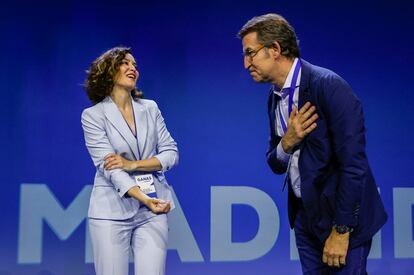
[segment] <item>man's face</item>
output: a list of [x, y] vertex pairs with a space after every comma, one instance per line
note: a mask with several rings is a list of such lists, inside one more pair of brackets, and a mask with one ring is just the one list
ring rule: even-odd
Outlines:
[[271, 49], [265, 47], [257, 41], [257, 32], [251, 32], [244, 36], [242, 40], [243, 49], [244, 57], [244, 66], [250, 73], [253, 79], [257, 82], [272, 82], [273, 78], [272, 74], [272, 70], [274, 69], [275, 62], [270, 53]]

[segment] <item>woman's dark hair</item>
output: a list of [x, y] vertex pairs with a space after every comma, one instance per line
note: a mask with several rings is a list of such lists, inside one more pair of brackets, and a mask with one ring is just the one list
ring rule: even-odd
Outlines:
[[[110, 95], [111, 92], [114, 85], [114, 77], [118, 72], [122, 61], [128, 53], [131, 54], [131, 49], [126, 47], [114, 47], [104, 53], [100, 56], [91, 64], [90, 69], [86, 71], [87, 75], [84, 85], [88, 97], [92, 104], [96, 104], [102, 101], [105, 97]], [[143, 98], [143, 93], [137, 88], [135, 88], [130, 92], [134, 99]]]

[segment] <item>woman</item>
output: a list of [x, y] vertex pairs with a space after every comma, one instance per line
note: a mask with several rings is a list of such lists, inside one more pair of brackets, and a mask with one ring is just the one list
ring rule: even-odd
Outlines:
[[101, 275], [127, 275], [130, 250], [133, 255], [135, 266], [135, 275], [164, 274], [168, 234], [167, 213], [174, 207], [170, 188], [163, 173], [178, 163], [178, 152], [176, 143], [169, 134], [159, 109], [154, 101], [142, 99], [135, 86], [139, 75], [136, 63], [129, 48], [117, 47], [106, 51], [91, 64], [85, 84], [87, 94], [93, 105], [82, 112], [82, 123], [86, 145], [96, 168], [96, 173], [88, 213], [88, 225], [92, 244], [96, 274]]

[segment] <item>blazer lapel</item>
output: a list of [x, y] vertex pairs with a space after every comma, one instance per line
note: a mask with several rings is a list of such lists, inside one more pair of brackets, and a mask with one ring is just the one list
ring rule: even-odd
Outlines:
[[276, 128], [276, 115], [275, 113], [277, 102], [280, 98], [274, 93], [273, 88], [273, 86], [270, 90], [268, 98], [268, 112], [270, 124], [271, 133], [275, 135], [277, 135]]
[[[301, 72], [301, 78], [299, 90], [298, 106], [298, 110], [307, 102], [311, 102], [310, 83], [311, 64], [302, 59], [301, 60], [301, 65], [302, 63]], [[303, 173], [301, 169], [300, 168], [303, 167], [302, 162], [302, 152], [299, 156], [299, 163], [300, 174], [303, 175]], [[305, 142], [304, 142], [307, 138], [306, 136], [305, 139], [298, 145], [301, 150], [305, 144]]]
[[116, 105], [109, 96], [103, 100], [104, 112], [106, 117], [125, 140], [129, 146], [132, 152], [136, 159], [139, 159], [139, 155], [136, 138], [135, 138], [126, 122], [121, 113]]
[[147, 110], [145, 106], [138, 100], [139, 101], [132, 100], [133, 108], [134, 108], [135, 122], [139, 150], [140, 152], [140, 156], [143, 157], [143, 153], [145, 150], [145, 146], [147, 138], [148, 130], [148, 123]]
[[310, 101], [309, 81], [310, 77], [310, 64], [302, 59], [301, 60], [301, 65], [302, 63], [301, 72], [301, 78], [299, 90], [298, 101], [298, 111], [306, 102]]

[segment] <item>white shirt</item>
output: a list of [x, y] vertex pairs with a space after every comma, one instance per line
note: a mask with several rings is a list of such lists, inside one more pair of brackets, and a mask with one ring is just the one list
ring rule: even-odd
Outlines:
[[[279, 108], [283, 116], [286, 126], [289, 118], [288, 112], [289, 96], [289, 89], [291, 85], [295, 67], [298, 61], [298, 58], [295, 58], [287, 77], [283, 86], [281, 90], [273, 89], [273, 92], [281, 98], [278, 102], [275, 112], [276, 133], [279, 137], [284, 135], [283, 129], [281, 125], [279, 112]], [[290, 178], [290, 182], [295, 195], [300, 198], [301, 196], [301, 182], [298, 164], [300, 150], [296, 150], [293, 154], [289, 154], [284, 151], [281, 142], [277, 146], [277, 158], [281, 161], [287, 164], [292, 157], [291, 162], [287, 172]], [[298, 109], [299, 88], [301, 76], [301, 68], [299, 71], [293, 96], [293, 105]]]

